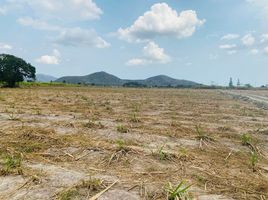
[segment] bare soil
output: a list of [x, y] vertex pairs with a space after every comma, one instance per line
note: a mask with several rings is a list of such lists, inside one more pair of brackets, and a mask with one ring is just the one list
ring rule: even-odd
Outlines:
[[[268, 112], [263, 105], [268, 105], [268, 91], [237, 91], [225, 92], [214, 90], [137, 89], [82, 87], [37, 87], [20, 89], [0, 89], [0, 133], [1, 137], [0, 150], [0, 199], [25, 199], [29, 200], [42, 199], [89, 199], [116, 181], [118, 181], [112, 188], [101, 196], [99, 200], [140, 200], [167, 199], [166, 187], [169, 182], [176, 186], [183, 180], [192, 185], [189, 190], [189, 195], [192, 199], [203, 200], [257, 199], [262, 200], [268, 199]], [[244, 133], [251, 136], [250, 145], [244, 145], [241, 138]], [[257, 155], [257, 161], [252, 164], [252, 154], [253, 150]], [[20, 164], [15, 164], [18, 159]]]

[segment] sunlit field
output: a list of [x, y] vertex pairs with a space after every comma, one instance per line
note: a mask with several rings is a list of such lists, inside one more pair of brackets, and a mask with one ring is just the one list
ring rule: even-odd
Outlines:
[[1, 135], [0, 152], [0, 199], [94, 199], [94, 195], [99, 195], [99, 199], [125, 199], [129, 200], [140, 199], [198, 199], [202, 200], [219, 199], [258, 199], [263, 200], [268, 198], [268, 112], [254, 104], [240, 99], [235, 99], [217, 90], [157, 89], [135, 89], [113, 88], [83, 87], [29, 87], [31, 88], [5, 89], [0, 89], [0, 131]]

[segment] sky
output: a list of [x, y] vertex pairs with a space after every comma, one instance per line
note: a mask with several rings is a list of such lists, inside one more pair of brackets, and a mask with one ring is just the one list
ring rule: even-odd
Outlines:
[[94, 72], [105, 71], [121, 78], [132, 79], [142, 79], [161, 74], [170, 76], [174, 78], [190, 80], [205, 84], [227, 85], [231, 76], [235, 82], [239, 79], [241, 83], [249, 83], [256, 86], [268, 84], [268, 0], [262, 0], [152, 0], [34, 0], [0, 0], [0, 53], [12, 54], [22, 58], [36, 67], [38, 73], [48, 74], [57, 77], [69, 75], [86, 75]]

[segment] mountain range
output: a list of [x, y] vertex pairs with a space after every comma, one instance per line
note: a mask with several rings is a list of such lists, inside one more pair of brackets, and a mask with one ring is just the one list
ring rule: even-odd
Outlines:
[[201, 84], [192, 81], [175, 79], [164, 75], [162, 75], [151, 77], [147, 79], [141, 80], [131, 80], [121, 79], [111, 74], [101, 71], [103, 72], [98, 72], [84, 76], [66, 76], [55, 80], [55, 82], [61, 82], [75, 84], [99, 85], [102, 86], [116, 86], [149, 87], [191, 87], [200, 86]]

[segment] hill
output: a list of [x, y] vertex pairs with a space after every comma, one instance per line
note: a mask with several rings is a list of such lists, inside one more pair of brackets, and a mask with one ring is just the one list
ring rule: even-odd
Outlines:
[[119, 78], [113, 75], [109, 74], [105, 72], [97, 72], [92, 74], [84, 76], [68, 76], [57, 79], [56, 82], [63, 82], [77, 84], [79, 83], [88, 84], [113, 86], [118, 86], [123, 85], [123, 81]]
[[75, 84], [88, 84], [92, 85], [113, 86], [131, 86], [136, 87], [134, 86], [141, 87], [186, 87], [199, 86], [200, 84], [198, 83], [186, 80], [180, 80], [176, 79], [163, 75], [161, 75], [153, 77], [143, 80], [129, 80], [121, 79], [111, 74], [104, 72], [97, 72], [92, 74], [84, 76], [68, 76], [62, 77], [56, 80], [56, 82], [63, 82]]
[[168, 86], [172, 87], [187, 86], [192, 86], [201, 85], [199, 84], [191, 81], [185, 80], [181, 80], [175, 79], [164, 75], [160, 75], [158, 76], [152, 77], [147, 79], [143, 81], [143, 85], [144, 84], [148, 86], [166, 87]]

